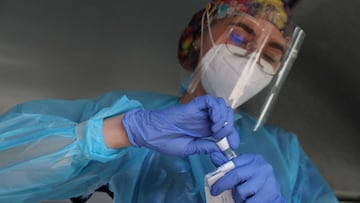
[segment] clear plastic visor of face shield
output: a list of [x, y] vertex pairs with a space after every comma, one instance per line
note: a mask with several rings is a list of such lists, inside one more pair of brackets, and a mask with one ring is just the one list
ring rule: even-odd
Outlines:
[[[295, 27], [290, 36], [285, 38], [279, 30], [266, 20], [255, 18], [246, 14], [228, 16], [209, 25], [203, 25], [201, 37], [201, 58], [189, 84], [187, 91], [191, 93], [201, 84], [205, 91], [209, 94], [216, 97], [223, 97], [228, 105], [234, 109], [238, 109], [247, 113], [255, 117], [257, 121], [253, 128], [254, 132], [266, 121], [273, 106], [283, 83], [294, 61], [301, 46], [305, 34], [300, 27]], [[206, 18], [206, 12], [203, 17]]]

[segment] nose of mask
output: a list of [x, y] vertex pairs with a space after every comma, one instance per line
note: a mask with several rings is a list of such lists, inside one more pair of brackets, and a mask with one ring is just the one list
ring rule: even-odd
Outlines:
[[202, 85], [208, 94], [218, 97], [223, 97], [228, 105], [234, 108], [238, 107], [262, 90], [266, 86], [267, 86], [273, 77], [263, 72], [258, 64], [253, 62], [250, 57], [242, 57], [236, 56], [229, 52], [225, 45], [216, 45], [206, 53], [202, 60], [202, 70], [201, 79]]

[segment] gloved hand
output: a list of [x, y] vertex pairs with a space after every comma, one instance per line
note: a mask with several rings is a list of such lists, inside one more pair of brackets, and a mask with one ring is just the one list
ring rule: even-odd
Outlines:
[[219, 150], [215, 143], [207, 138], [211, 136], [217, 140], [227, 136], [232, 148], [236, 149], [239, 145], [239, 137], [237, 132], [233, 126], [233, 110], [225, 105], [225, 101], [221, 98], [214, 98], [208, 95], [204, 95], [196, 98], [187, 104], [180, 105], [160, 110], [147, 111], [138, 109], [127, 112], [123, 118], [122, 122], [127, 133], [131, 145], [139, 147], [143, 146], [161, 152], [174, 155], [184, 156], [197, 153], [209, 153]]
[[[223, 191], [232, 189], [233, 200], [237, 203], [276, 203], [284, 203], [286, 202], [282, 196], [271, 165], [264, 160], [261, 155], [249, 154], [243, 154], [231, 160], [235, 163], [235, 168], [231, 170], [213, 184], [211, 188], [211, 194], [215, 196], [223, 192]], [[220, 166], [226, 162], [226, 157], [218, 152], [214, 152], [211, 156], [212, 161], [216, 166]]]

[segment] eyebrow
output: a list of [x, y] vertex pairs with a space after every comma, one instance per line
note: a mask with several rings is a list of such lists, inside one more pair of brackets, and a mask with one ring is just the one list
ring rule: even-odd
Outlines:
[[255, 31], [249, 26], [243, 23], [239, 22], [237, 23], [231, 23], [231, 25], [234, 25], [242, 28], [248, 33], [251, 35], [256, 35]]
[[[232, 25], [237, 26], [242, 28], [248, 33], [251, 35], [252, 35], [256, 36], [256, 32], [249, 26], [241, 22], [236, 22], [238, 23], [229, 23]], [[285, 48], [280, 44], [276, 42], [270, 42], [268, 45], [273, 48], [277, 49], [282, 52], [283, 56], [285, 53]]]
[[285, 54], [285, 50], [283, 46], [278, 43], [274, 42], [270, 42], [268, 45], [273, 48], [277, 49], [283, 53], [281, 54]]

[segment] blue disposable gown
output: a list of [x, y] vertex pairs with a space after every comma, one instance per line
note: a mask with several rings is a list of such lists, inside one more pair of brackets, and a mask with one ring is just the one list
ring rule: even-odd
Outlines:
[[[169, 202], [204, 202], [204, 175], [214, 169], [207, 155], [195, 155], [188, 157], [177, 157], [161, 154], [145, 148], [130, 147], [118, 149], [109, 149], [104, 144], [102, 132], [102, 123], [104, 118], [124, 113], [133, 108], [158, 109], [178, 104], [178, 97], [158, 94], [129, 92], [112, 92], [103, 95], [94, 100], [48, 100], [34, 101], [17, 105], [4, 114], [0, 118], [0, 202], [25, 203], [39, 202], [45, 200], [60, 200], [92, 193], [100, 186], [108, 183], [110, 188], [114, 193], [114, 202], [124, 203]], [[236, 127], [240, 135], [241, 143], [237, 153], [257, 153], [262, 155], [273, 167], [283, 195], [288, 202], [319, 203], [328, 203], [337, 202], [336, 198], [326, 182], [301, 148], [295, 135], [275, 127], [265, 126], [255, 133], [250, 130], [249, 126], [253, 126], [254, 122], [252, 118], [246, 115], [239, 115], [236, 121]]]

